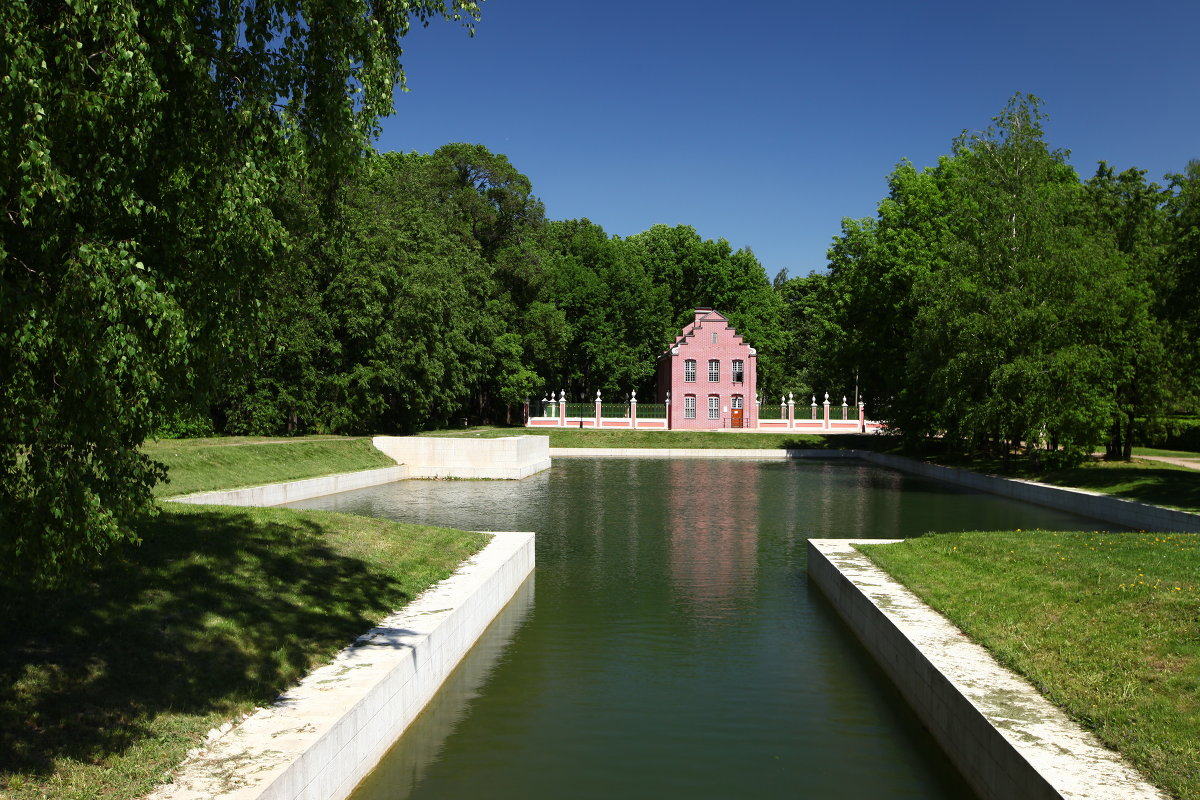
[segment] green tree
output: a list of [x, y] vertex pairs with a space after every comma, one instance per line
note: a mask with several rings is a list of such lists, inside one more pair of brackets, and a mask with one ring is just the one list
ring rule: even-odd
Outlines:
[[943, 432], [977, 447], [997, 449], [1003, 453], [1024, 445], [1037, 463], [1047, 450], [1063, 461], [1079, 458], [1100, 442], [1116, 412], [1115, 384], [1121, 379], [1120, 340], [1124, 326], [1136, 317], [1144, 301], [1126, 263], [1109, 239], [1095, 236], [1085, 193], [1063, 152], [1050, 150], [1043, 138], [1038, 100], [1017, 95], [986, 131], [961, 136], [955, 143], [953, 182], [956, 199], [954, 230], [943, 265], [920, 281], [912, 351], [908, 363], [909, 386], [922, 394], [925, 414], [911, 413], [900, 426], [922, 434]]
[[1167, 242], [1163, 271], [1166, 284], [1163, 290], [1164, 315], [1171, 329], [1171, 344], [1185, 387], [1193, 402], [1200, 393], [1200, 354], [1196, 345], [1200, 342], [1200, 160], [1191, 160], [1182, 173], [1169, 176], [1171, 195], [1166, 205], [1167, 221]]
[[672, 313], [666, 299], [666, 287], [653, 283], [627, 242], [607, 235], [601, 227], [585, 219], [551, 222], [548, 240], [548, 268], [551, 282], [546, 295], [562, 313], [566, 338], [560, 351], [554, 354], [559, 363], [547, 365], [547, 388], [568, 391], [570, 398], [593, 397], [595, 390], [622, 397], [635, 388], [646, 398], [653, 387], [656, 358], [671, 339], [670, 329]]
[[1167, 301], [1172, 290], [1169, 272], [1165, 264], [1168, 224], [1165, 207], [1169, 194], [1156, 184], [1146, 182], [1144, 170], [1130, 168], [1118, 174], [1103, 160], [1086, 186], [1094, 215], [1093, 226], [1097, 236], [1109, 238], [1126, 262], [1135, 296], [1124, 295], [1126, 302], [1133, 301], [1113, 344], [1119, 365], [1113, 388], [1117, 405], [1106, 446], [1106, 458], [1130, 460], [1139, 418], [1152, 425], [1161, 417], [1171, 397], [1177, 394], [1179, 384], [1178, 363], [1180, 353], [1172, 347]]
[[152, 511], [150, 488], [163, 472], [137, 450], [183, 386], [188, 392], [261, 294], [261, 277], [291, 240], [274, 204], [286, 185], [311, 184], [314, 195], [325, 198], [361, 157], [383, 114], [390, 113], [394, 85], [402, 80], [400, 40], [414, 21], [477, 16], [477, 4], [460, 0], [338, 0], [318, 4], [297, 0], [271, 2], [85, 3], [0, 3], [0, 189], [6, 214], [0, 216], [0, 394], [6, 410], [0, 428], [0, 569], [35, 573], [48, 581], [132, 534], [130, 519]]
[[904, 418], [908, 431], [922, 428], [917, 422], [928, 405], [922, 388], [909, 378], [908, 362], [920, 300], [915, 287], [945, 265], [951, 228], [953, 158], [942, 158], [937, 167], [920, 171], [902, 161], [888, 177], [889, 193], [879, 205], [876, 217], [861, 220], [845, 219], [829, 251], [830, 274], [824, 293], [824, 314], [819, 306], [813, 308], [814, 319], [821, 321], [811, 333], [817, 337], [809, 351], [815, 369], [828, 386], [855, 384], [870, 402], [873, 416], [894, 421]]

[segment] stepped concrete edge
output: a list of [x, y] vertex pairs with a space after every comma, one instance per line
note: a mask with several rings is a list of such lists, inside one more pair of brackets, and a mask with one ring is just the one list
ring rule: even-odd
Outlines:
[[214, 736], [180, 766], [173, 782], [157, 788], [146, 800], [340, 800], [347, 797], [383, 756], [432, 697], [458, 663], [531, 574], [534, 566], [534, 533], [495, 533], [491, 542], [455, 572], [340, 652], [331, 663], [314, 671], [267, 709], [261, 709], [222, 735]]
[[1131, 797], [1166, 800], [1168, 796], [1146, 782], [1136, 771], [1039, 694], [1034, 687], [998, 664], [991, 655], [853, 548], [854, 542], [877, 543], [897, 540], [808, 540], [808, 576], [882, 668], [974, 790], [985, 800], [1035, 800], [1041, 798], [1088, 798], [1092, 800], [1123, 800]]
[[276, 484], [221, 491], [206, 492], [164, 499], [169, 502], [192, 504], [262, 507], [280, 505], [311, 498], [389, 483], [410, 477], [408, 467], [400, 466], [336, 474]]

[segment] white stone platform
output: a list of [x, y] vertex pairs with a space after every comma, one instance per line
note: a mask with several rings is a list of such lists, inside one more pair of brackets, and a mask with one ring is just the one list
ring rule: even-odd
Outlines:
[[[1092, 800], [1168, 800], [1168, 796], [1146, 782], [1139, 773], [1044, 698], [1031, 684], [999, 665], [990, 654], [852, 547], [856, 540], [808, 540], [808, 575], [893, 682], [974, 790], [985, 800], [1032, 800], [1042, 798], [1076, 798]], [[889, 540], [857, 540], [863, 543], [881, 543]]]
[[517, 480], [550, 468], [549, 436], [517, 436], [496, 438], [477, 437], [405, 436], [375, 436], [372, 441], [375, 447], [407, 468], [409, 478], [511, 479]]

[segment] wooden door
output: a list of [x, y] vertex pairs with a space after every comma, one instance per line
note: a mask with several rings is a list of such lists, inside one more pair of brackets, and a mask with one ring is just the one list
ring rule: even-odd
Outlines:
[[731, 428], [743, 428], [743, 408], [731, 408]]

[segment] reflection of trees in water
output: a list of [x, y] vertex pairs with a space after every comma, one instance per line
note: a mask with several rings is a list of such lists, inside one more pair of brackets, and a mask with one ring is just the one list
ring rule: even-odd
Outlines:
[[479, 696], [484, 685], [533, 607], [534, 599], [534, 577], [532, 573], [514, 596], [450, 675], [426, 707], [368, 777], [357, 787], [350, 800], [406, 800], [422, 780], [425, 772], [438, 758], [447, 739], [469, 714], [471, 702]]
[[691, 616], [700, 619], [726, 619], [736, 614], [739, 605], [755, 595], [759, 527], [760, 475], [757, 464], [733, 460], [675, 460], [670, 463], [663, 489], [669, 540], [669, 567], [674, 595], [689, 606]]

